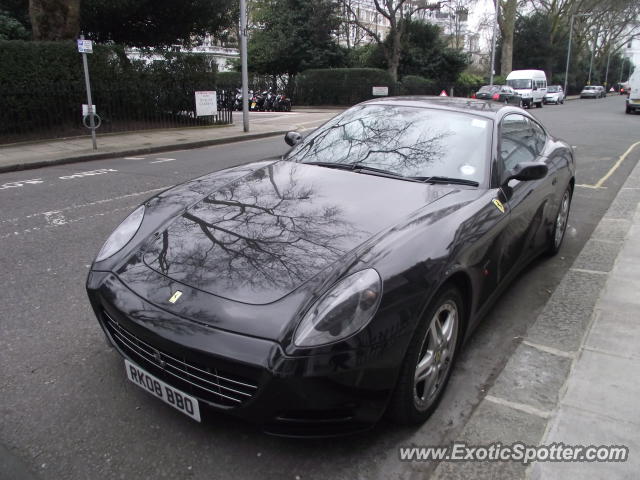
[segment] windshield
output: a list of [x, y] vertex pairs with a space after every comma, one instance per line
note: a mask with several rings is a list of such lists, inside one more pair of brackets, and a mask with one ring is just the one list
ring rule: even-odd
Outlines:
[[558, 86], [549, 86], [547, 92], [550, 93], [556, 93], [560, 91]]
[[479, 89], [479, 93], [486, 93], [490, 92], [496, 88], [495, 86], [490, 86], [486, 85], [488, 86], [483, 86]]
[[596, 87], [590, 86], [585, 86], [583, 90], [596, 90]]
[[382, 105], [363, 105], [351, 108], [316, 131], [290, 152], [286, 159], [303, 163], [355, 164], [375, 168], [406, 177], [426, 177], [437, 176], [459, 178], [480, 182], [484, 181], [487, 152], [492, 128], [490, 120], [466, 114], [417, 107]]
[[507, 84], [513, 88], [516, 89], [530, 89], [531, 87], [531, 80], [529, 79], [513, 79], [511, 80], [507, 80]]

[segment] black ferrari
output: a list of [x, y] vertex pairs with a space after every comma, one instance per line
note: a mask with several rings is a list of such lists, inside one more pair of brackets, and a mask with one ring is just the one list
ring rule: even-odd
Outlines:
[[534, 117], [518, 108], [480, 100], [420, 97], [377, 99], [351, 107], [306, 137], [292, 131], [284, 138], [294, 148], [285, 156], [215, 172], [162, 192], [136, 208], [109, 237], [91, 267], [87, 282], [89, 299], [109, 342], [123, 357], [128, 379], [198, 422], [219, 410], [249, 419], [273, 434], [312, 436], [351, 432], [372, 426], [385, 412], [402, 424], [421, 424], [435, 410], [449, 378], [456, 356], [480, 319], [523, 267], [539, 254], [554, 254], [560, 249], [566, 229], [574, 183], [575, 164], [571, 147], [550, 135]]

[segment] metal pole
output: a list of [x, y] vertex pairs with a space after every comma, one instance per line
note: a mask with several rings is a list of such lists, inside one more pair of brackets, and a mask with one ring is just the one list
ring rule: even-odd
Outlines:
[[594, 39], [594, 44], [591, 55], [589, 71], [587, 84], [590, 85], [591, 85], [591, 76], [593, 63], [594, 55], [596, 47], [596, 42]]
[[493, 28], [491, 58], [490, 85], [493, 85], [494, 79], [495, 60], [496, 40], [497, 35], [496, 34], [496, 28], [498, 23], [500, 4], [500, 0], [496, 0], [495, 4], [496, 6], [495, 18]]
[[246, 35], [247, 31], [246, 4], [245, 0], [240, 0], [240, 40], [242, 80], [243, 124], [244, 132], [249, 132], [249, 120], [248, 97], [248, 73], [247, 50], [247, 39]]
[[569, 41], [568, 45], [567, 58], [565, 73], [564, 90], [564, 95], [568, 94], [567, 90], [568, 80], [568, 76], [570, 60], [571, 47], [572, 37], [573, 25], [575, 14], [571, 14], [570, 29]]
[[[93, 149], [97, 151], [97, 143], [95, 129], [95, 120], [92, 101], [90, 81], [88, 65], [87, 57], [87, 53], [82, 53], [83, 66], [84, 70], [85, 82], [87, 97], [89, 116], [91, 133], [92, 139]], [[83, 40], [85, 39], [84, 35], [80, 35], [80, 39]]]
[[609, 42], [608, 47], [608, 52], [606, 69], [604, 85], [606, 91], [608, 88], [608, 75], [610, 63], [611, 48], [611, 44]]

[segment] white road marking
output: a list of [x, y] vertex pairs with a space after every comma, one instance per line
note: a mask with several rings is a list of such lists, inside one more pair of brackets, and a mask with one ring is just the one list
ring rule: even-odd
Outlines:
[[92, 215], [65, 220], [63, 223], [57, 223], [53, 222], [46, 225], [42, 227], [33, 227], [19, 231], [15, 231], [11, 233], [0, 235], [0, 240], [30, 233], [37, 231], [54, 228], [94, 218], [108, 215], [125, 210], [126, 211], [131, 210], [131, 206], [117, 208], [106, 212], [97, 213]]
[[49, 212], [44, 212], [43, 214], [48, 225], [63, 225], [67, 223], [65, 218], [61, 211], [53, 211]]
[[33, 179], [18, 181], [4, 183], [4, 184], [0, 185], [0, 190], [2, 190], [12, 188], [19, 188], [24, 186], [25, 185], [32, 185], [41, 184], [45, 182], [40, 178], [36, 178], [38, 179]]
[[71, 175], [60, 176], [59, 179], [66, 180], [70, 179], [83, 178], [88, 176], [92, 176], [105, 174], [110, 173], [116, 172], [119, 170], [108, 168], [100, 169], [82, 172], [77, 172]]
[[125, 160], [142, 160], [146, 159], [146, 157], [124, 157]]
[[151, 164], [162, 163], [164, 163], [173, 161], [177, 160], [174, 158], [159, 158], [155, 161], [148, 162]]
[[[137, 196], [147, 195], [165, 190], [171, 186], [165, 186], [159, 188], [138, 192], [128, 194], [110, 198], [95, 201], [84, 204], [74, 205], [62, 208], [55, 211], [59, 213], [72, 210], [94, 206]], [[5, 223], [13, 223], [18, 222], [24, 219], [28, 219], [40, 216], [45, 216], [51, 212], [41, 212], [30, 214], [24, 217], [18, 217], [4, 220], [0, 220], [0, 224]]]

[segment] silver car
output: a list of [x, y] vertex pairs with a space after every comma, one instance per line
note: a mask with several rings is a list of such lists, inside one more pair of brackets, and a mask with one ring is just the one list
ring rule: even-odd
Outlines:
[[580, 98], [599, 98], [601, 97], [601, 93], [599, 89], [595, 86], [585, 86], [581, 92], [580, 94]]
[[555, 104], [563, 104], [565, 97], [563, 87], [559, 85], [551, 85], [547, 87], [547, 92], [542, 100], [546, 104], [552, 103]]

